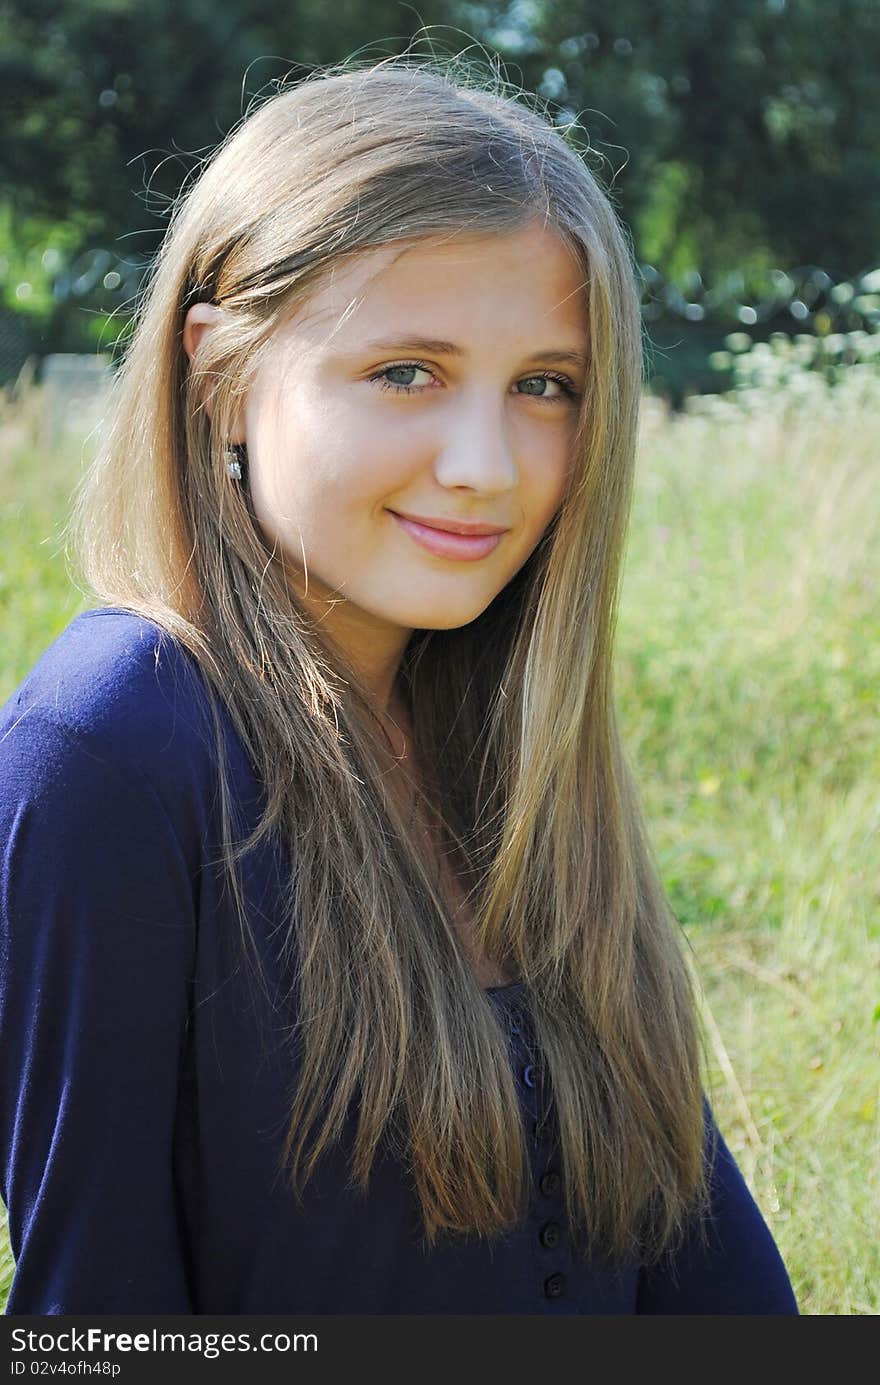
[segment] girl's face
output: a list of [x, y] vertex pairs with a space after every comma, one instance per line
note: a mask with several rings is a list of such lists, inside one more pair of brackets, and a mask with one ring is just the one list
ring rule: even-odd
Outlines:
[[[562, 501], [586, 368], [587, 317], [583, 273], [556, 234], [535, 223], [515, 233], [457, 237], [445, 242], [418, 240], [359, 254], [343, 264], [276, 335], [248, 393], [234, 440], [246, 442], [252, 504], [265, 537], [281, 549], [297, 592], [368, 660], [401, 652], [412, 629], [460, 627], [476, 619], [528, 559]], [[496, 539], [428, 546], [398, 516], [496, 526], [503, 531]]]

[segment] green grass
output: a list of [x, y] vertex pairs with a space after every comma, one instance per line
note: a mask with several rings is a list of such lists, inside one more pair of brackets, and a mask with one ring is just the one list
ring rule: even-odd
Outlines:
[[[626, 741], [641, 783], [655, 847], [672, 904], [686, 933], [702, 988], [710, 1054], [706, 1080], [719, 1122], [780, 1247], [804, 1314], [857, 1315], [878, 1313], [880, 1172], [880, 852], [880, 739], [876, 707], [880, 677], [880, 488], [876, 456], [880, 425], [880, 376], [856, 370], [831, 392], [817, 379], [800, 390], [747, 393], [744, 407], [716, 405], [669, 420], [647, 402], [618, 631], [617, 692]], [[57, 535], [86, 447], [40, 449], [35, 434], [35, 404], [26, 400], [0, 426], [6, 440], [0, 458], [0, 615], [4, 636], [0, 665], [0, 701], [10, 694], [49, 641], [90, 602], [69, 583]], [[0, 1253], [0, 1296], [5, 1300], [13, 1262]]]
[[710, 1084], [717, 1117], [781, 1248], [804, 1314], [876, 1314], [880, 1281], [880, 1056], [880, 851], [880, 739], [877, 710], [880, 681], [880, 496], [876, 441], [880, 434], [880, 376], [856, 373], [838, 394], [817, 385], [806, 399], [753, 394], [749, 411], [731, 408], [674, 419], [646, 417], [618, 635], [617, 688], [627, 743], [638, 773], [667, 890], [690, 943], [703, 989], [711, 1056]]

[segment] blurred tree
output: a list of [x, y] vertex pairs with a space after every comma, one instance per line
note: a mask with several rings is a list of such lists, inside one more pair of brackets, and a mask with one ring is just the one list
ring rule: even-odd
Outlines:
[[[768, 271], [819, 264], [836, 282], [880, 261], [880, 105], [872, 98], [880, 63], [880, 2], [873, 0], [676, 0], [336, 0], [286, 0], [88, 0], [0, 0], [0, 313], [29, 314], [39, 349], [75, 350], [92, 341], [107, 345], [137, 282], [136, 269], [103, 263], [102, 247], [141, 263], [155, 252], [165, 228], [168, 207], [203, 158], [272, 84], [354, 56], [367, 62], [405, 50], [415, 36], [415, 54], [467, 52], [478, 59], [497, 53], [503, 74], [545, 97], [560, 124], [579, 123], [574, 135], [631, 229], [638, 259], [681, 287], [651, 307], [653, 323], [671, 307], [670, 335], [656, 325], [657, 345], [678, 347], [685, 316], [693, 349], [701, 359], [720, 343], [696, 338], [720, 296], [742, 304], [744, 326], [758, 319], [750, 305], [767, 293]], [[0, 380], [15, 372], [0, 361]]]
[[75, 226], [81, 247], [133, 234], [132, 248], [141, 255], [154, 251], [165, 225], [155, 220], [200, 156], [213, 147], [245, 111], [252, 96], [272, 80], [312, 65], [340, 60], [364, 45], [378, 45], [377, 57], [402, 50], [422, 23], [444, 23], [452, 6], [442, 0], [418, 7], [391, 0], [337, 0], [331, 7], [321, 0], [229, 0], [88, 0], [2, 0], [0, 14], [0, 183], [13, 198], [18, 226], [56, 220]]
[[1, 0], [0, 16], [0, 181], [14, 199], [16, 219], [60, 220], [83, 246], [135, 233], [133, 248], [148, 254], [163, 230], [155, 218], [196, 162], [235, 123], [253, 94], [286, 72], [344, 58], [365, 45], [399, 52], [422, 25], [459, 26], [440, 31], [442, 44], [465, 47], [470, 33], [509, 61], [510, 73], [580, 120], [607, 161], [604, 167], [643, 257], [672, 275], [695, 267], [710, 272], [752, 259], [786, 265], [818, 262], [839, 278], [875, 262], [880, 242], [880, 104], [873, 97], [880, 60], [880, 4], [872, 0], [718, 0], [508, 0], [508, 4], [405, 0], [290, 0], [283, 6], [263, 0], [49, 0]]
[[516, 0], [512, 3], [466, 6], [488, 42], [522, 74], [523, 84], [551, 99], [564, 119], [577, 117], [601, 155], [625, 220], [632, 226], [640, 257], [674, 278], [696, 268], [711, 275], [725, 269], [818, 263], [838, 279], [877, 263], [880, 252], [880, 109], [875, 94], [880, 61], [880, 4], [872, 0], [688, 0], [552, 0], [548, 3]]

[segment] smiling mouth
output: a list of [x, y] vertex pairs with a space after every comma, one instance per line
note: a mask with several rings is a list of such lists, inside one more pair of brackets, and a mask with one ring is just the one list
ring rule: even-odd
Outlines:
[[508, 526], [453, 519], [436, 519], [390, 511], [398, 517], [407, 520], [422, 527], [471, 537], [484, 536], [506, 532]]
[[424, 549], [438, 557], [462, 560], [476, 560], [487, 556], [499, 545], [506, 531], [477, 535], [464, 535], [421, 524], [390, 510], [389, 512], [401, 528]]

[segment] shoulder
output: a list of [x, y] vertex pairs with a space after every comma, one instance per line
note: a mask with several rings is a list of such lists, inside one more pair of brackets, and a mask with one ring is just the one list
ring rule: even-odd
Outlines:
[[[180, 834], [191, 836], [194, 848], [215, 793], [216, 755], [209, 696], [205, 678], [190, 652], [157, 623], [120, 607], [105, 607], [78, 614], [46, 649], [0, 709], [0, 777], [10, 788], [10, 775], [44, 789], [62, 788], [73, 803], [79, 783], [95, 792], [104, 781], [110, 799], [118, 799], [124, 787], [155, 796]], [[246, 777], [248, 767], [223, 707], [220, 722], [231, 744], [230, 768]]]
[[188, 652], [155, 622], [120, 607], [104, 607], [77, 614], [45, 650], [3, 706], [4, 721], [36, 711], [58, 719], [83, 733], [117, 735], [123, 732], [134, 708], [143, 720], [141, 731], [148, 728], [178, 702], [181, 692], [192, 697], [196, 687], [191, 680], [195, 664]]

